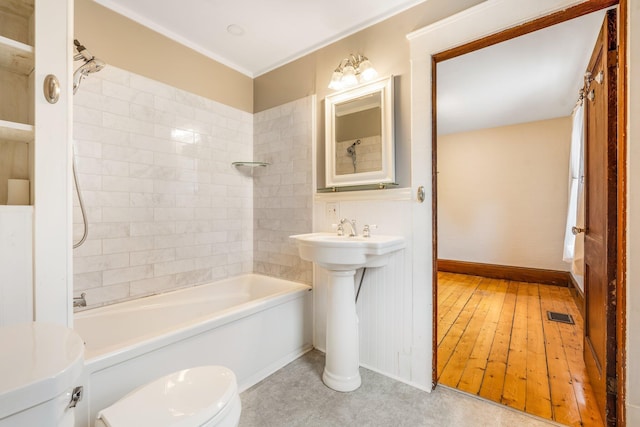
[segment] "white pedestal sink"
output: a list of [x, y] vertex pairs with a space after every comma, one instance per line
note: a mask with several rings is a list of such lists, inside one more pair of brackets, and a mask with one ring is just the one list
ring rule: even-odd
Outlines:
[[389, 254], [405, 247], [404, 237], [398, 236], [382, 236], [360, 237], [340, 236], [330, 233], [311, 233], [289, 236], [296, 243], [301, 258], [315, 263], [329, 271], [326, 329], [326, 357], [323, 381], [328, 387], [341, 392], [353, 391], [360, 386], [358, 324], [355, 302], [354, 279], [356, 269], [363, 267], [380, 267], [387, 263]]

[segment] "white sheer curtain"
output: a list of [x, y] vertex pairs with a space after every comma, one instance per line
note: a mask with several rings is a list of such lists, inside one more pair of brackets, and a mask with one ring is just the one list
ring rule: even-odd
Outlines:
[[569, 200], [564, 245], [563, 260], [573, 264], [572, 270], [575, 274], [582, 275], [583, 245], [583, 234], [579, 234], [577, 239], [573, 234], [571, 230], [572, 226], [584, 227], [583, 183], [581, 178], [583, 174], [583, 167], [584, 159], [583, 155], [584, 145], [584, 108], [581, 102], [574, 110], [572, 121], [572, 133], [570, 153], [569, 196]]

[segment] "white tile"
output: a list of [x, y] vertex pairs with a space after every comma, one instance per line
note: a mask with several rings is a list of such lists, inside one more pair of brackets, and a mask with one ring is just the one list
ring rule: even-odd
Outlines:
[[198, 241], [196, 244], [196, 236], [193, 234], [180, 234], [178, 235], [159, 235], [155, 236], [154, 241], [154, 246], [156, 249], [171, 248], [176, 248], [184, 246], [188, 246], [206, 242]]
[[154, 236], [173, 235], [176, 231], [176, 227], [174, 222], [142, 222], [134, 223], [130, 224], [130, 230], [131, 236]]
[[102, 190], [102, 176], [100, 175], [86, 174], [82, 173], [78, 173], [77, 176], [79, 184], [81, 189], [85, 191], [98, 190]]
[[[126, 86], [130, 86], [131, 73], [125, 70], [115, 67], [111, 66], [107, 66], [96, 76], [106, 81], [115, 83]], [[84, 88], [84, 81], [83, 86]]]
[[152, 181], [153, 185], [152, 186], [153, 192], [159, 194], [180, 194], [191, 195], [195, 193], [196, 185], [195, 183], [186, 182], [168, 181], [156, 179]]
[[175, 180], [177, 172], [176, 168], [170, 167], [160, 166], [145, 164], [140, 164], [132, 163], [130, 166], [130, 176], [138, 178], [147, 178], [165, 180]]
[[129, 265], [129, 253], [117, 254], [81, 257], [74, 259], [74, 272], [78, 274], [83, 273], [126, 267]]
[[176, 275], [166, 275], [168, 276], [154, 277], [149, 279], [139, 280], [135, 280], [130, 283], [130, 288], [131, 296], [147, 295], [159, 293], [164, 291], [168, 291], [180, 286], [180, 284], [177, 284]]
[[176, 248], [176, 254], [175, 252], [176, 259], [187, 259], [208, 256], [212, 254], [212, 244], [204, 244], [206, 245], [189, 246], [180, 248]]
[[156, 96], [154, 100], [154, 107], [161, 111], [167, 111], [186, 118], [191, 118], [195, 117], [195, 108], [160, 96]]
[[137, 91], [129, 87], [129, 82], [120, 82], [126, 84], [121, 84], [116, 82], [105, 80], [102, 86], [102, 92], [106, 97], [118, 99], [127, 102], [131, 102], [135, 95]]
[[143, 265], [149, 265], [157, 263], [172, 261], [176, 259], [175, 253], [176, 249], [172, 248], [166, 249], [158, 249], [143, 251], [135, 252], [131, 252], [130, 257], [130, 263], [132, 266]]
[[154, 238], [151, 236], [134, 236], [136, 237], [131, 237], [108, 239], [102, 239], [102, 250], [104, 254], [119, 253], [128, 253], [153, 249], [154, 245]]
[[97, 271], [95, 272], [79, 274], [74, 274], [74, 291], [80, 291], [88, 289], [102, 286], [102, 271]]
[[134, 119], [146, 122], [154, 123], [155, 119], [155, 110], [151, 107], [146, 106], [142, 105], [132, 104], [130, 107], [130, 116]]
[[79, 158], [102, 158], [102, 144], [96, 141], [77, 139], [76, 137], [74, 144], [74, 151], [75, 155]]
[[123, 268], [103, 271], [103, 286], [106, 286], [119, 283], [129, 282], [135, 280], [147, 279], [153, 276], [153, 267], [150, 265], [142, 265], [133, 267]]
[[143, 192], [151, 193], [153, 190], [153, 180], [148, 179], [132, 178], [124, 177], [104, 176], [102, 182], [102, 189], [105, 191], [136, 192], [145, 193]]
[[128, 298], [129, 296], [129, 282], [115, 285], [99, 287], [85, 290], [87, 294], [86, 296], [87, 306], [89, 307], [102, 305], [106, 303], [111, 303]]
[[92, 238], [98, 239], [103, 238], [112, 238], [129, 236], [130, 230], [130, 224], [112, 223], [92, 223], [90, 225], [91, 229], [90, 233], [91, 233]]
[[[102, 162], [102, 166], [101, 170], [103, 175], [120, 176], [125, 177], [129, 176], [129, 169], [130, 163], [124, 161], [103, 159]], [[112, 146], [107, 146], [107, 155], [110, 156], [110, 151], [109, 150], [113, 149]], [[100, 170], [99, 168], [95, 170]]]
[[137, 135], [136, 137], [131, 139], [130, 147], [155, 152], [171, 153], [175, 153], [175, 142], [168, 139], [161, 138], [153, 136]]
[[[79, 257], [94, 256], [103, 254], [102, 249], [102, 239], [93, 239], [87, 238], [82, 245], [78, 247], [73, 250], [74, 257]], [[79, 242], [82, 232], [77, 237], [74, 233], [74, 242]]]
[[176, 274], [176, 285], [180, 287], [189, 286], [196, 284], [202, 284], [207, 283], [212, 281], [213, 277], [211, 268], [207, 268], [203, 269], [195, 270], [189, 272], [181, 273]]
[[131, 74], [130, 79], [130, 86], [141, 91], [163, 97], [169, 99], [174, 99], [177, 89], [168, 85], [150, 79], [142, 76]]
[[154, 208], [154, 219], [157, 221], [179, 221], [190, 220], [194, 219], [194, 208], [181, 208], [177, 207], [175, 208]]
[[[279, 253], [277, 243], [291, 227], [310, 223], [311, 194], [310, 149], [303, 147], [306, 142], [304, 132], [311, 127], [301, 120], [311, 103], [293, 103], [274, 110], [253, 115], [110, 66], [111, 72], [97, 74], [96, 85], [74, 101], [79, 107], [74, 130], [81, 171], [90, 181], [85, 198], [90, 213], [91, 231], [87, 246], [73, 254], [79, 286], [88, 290], [88, 297], [97, 305], [160, 292], [252, 271], [254, 240], [262, 236], [274, 245], [256, 245], [257, 258], [261, 257], [258, 249], [268, 251], [265, 255], [273, 264], [265, 264], [267, 269], [278, 272], [293, 262], [290, 253]], [[244, 175], [230, 165], [232, 161], [251, 159], [258, 155], [273, 162], [273, 167], [254, 175]], [[270, 228], [263, 234], [259, 228], [254, 231], [254, 204], [273, 208], [256, 211], [255, 224]], [[79, 215], [74, 207], [74, 233], [80, 232]], [[289, 219], [286, 226], [277, 220], [282, 217]], [[292, 137], [283, 139], [281, 135], [288, 132]]]
[[74, 158], [76, 166], [76, 171], [79, 173], [99, 173], [102, 169], [102, 159], [99, 158], [85, 157], [75, 154]]
[[74, 106], [73, 117], [74, 123], [84, 123], [94, 125], [101, 125], [102, 121], [102, 113], [100, 110], [92, 108], [80, 106]]
[[176, 207], [176, 195], [172, 194], [146, 193], [129, 193], [130, 197], [130, 203], [132, 207]]
[[154, 153], [150, 151], [108, 144], [104, 144], [102, 150], [102, 158], [111, 160], [126, 161], [132, 163], [153, 164], [153, 157]]
[[133, 118], [133, 117], [117, 115], [112, 113], [104, 112], [103, 115], [103, 125], [105, 128], [109, 128], [136, 134], [140, 134], [152, 136], [154, 135], [154, 124]]
[[185, 259], [181, 260], [157, 263], [153, 265], [154, 275], [157, 276], [161, 276], [190, 271], [195, 269], [195, 259]]

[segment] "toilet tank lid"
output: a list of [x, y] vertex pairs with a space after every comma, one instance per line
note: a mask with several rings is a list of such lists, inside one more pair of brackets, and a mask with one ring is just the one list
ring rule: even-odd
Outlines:
[[176, 372], [158, 379], [133, 391], [109, 407], [102, 410], [97, 416], [109, 427], [137, 427], [143, 425], [148, 425], [158, 427], [187, 427], [203, 425], [218, 414], [234, 397], [238, 393], [237, 388], [236, 378], [233, 372], [224, 366], [202, 366]]
[[0, 343], [2, 343], [2, 361], [0, 365], [0, 419], [45, 402], [70, 391], [71, 387], [76, 386], [84, 366], [84, 343], [78, 334], [71, 329], [61, 325], [36, 322], [28, 322], [0, 327]]

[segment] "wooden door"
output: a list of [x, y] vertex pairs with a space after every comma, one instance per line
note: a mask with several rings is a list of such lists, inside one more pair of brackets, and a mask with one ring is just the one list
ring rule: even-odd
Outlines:
[[609, 10], [606, 15], [587, 70], [590, 74], [587, 81], [585, 105], [586, 140], [585, 163], [585, 316], [584, 357], [588, 375], [596, 397], [605, 425], [615, 425], [616, 417], [616, 266], [617, 175], [616, 88], [617, 54], [616, 10]]

